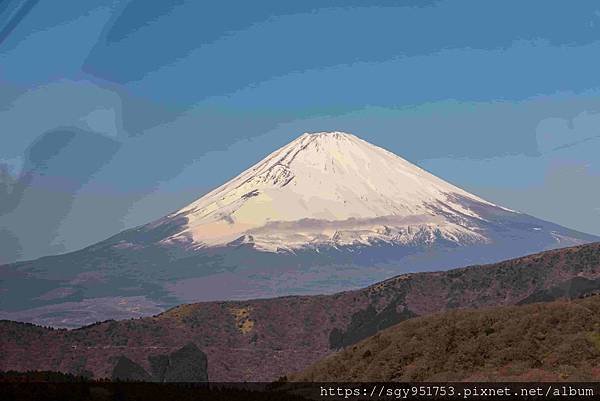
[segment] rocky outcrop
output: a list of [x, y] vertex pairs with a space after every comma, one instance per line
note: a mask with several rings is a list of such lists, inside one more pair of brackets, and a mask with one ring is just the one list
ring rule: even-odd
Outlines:
[[120, 356], [117, 361], [112, 373], [112, 381], [151, 381], [151, 376], [139, 365], [128, 358], [124, 356]]
[[204, 382], [208, 382], [208, 366], [206, 354], [199, 349], [194, 343], [189, 343], [183, 347], [170, 354], [157, 355], [148, 357], [151, 369], [151, 374], [148, 374], [141, 366], [124, 356], [120, 356], [112, 372], [112, 379], [116, 381], [145, 381], [168, 382], [186, 382], [191, 383]]
[[157, 377], [158, 381], [171, 382], [208, 382], [207, 363], [207, 355], [192, 343], [188, 343], [187, 345], [169, 355], [168, 359], [168, 363], [162, 377]]

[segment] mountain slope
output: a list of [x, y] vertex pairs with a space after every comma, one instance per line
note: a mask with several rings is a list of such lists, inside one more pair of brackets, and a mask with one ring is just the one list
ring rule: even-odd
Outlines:
[[338, 349], [350, 346], [388, 327], [407, 319], [456, 308], [474, 308], [531, 303], [541, 299], [550, 300], [581, 297], [596, 293], [600, 290], [600, 243], [544, 252], [491, 265], [471, 267], [442, 272], [417, 273], [399, 276], [360, 290], [348, 291], [332, 295], [302, 296], [244, 301], [212, 302], [179, 306], [159, 315], [135, 320], [109, 321], [74, 330], [59, 330], [6, 321], [0, 322], [0, 370], [55, 370], [74, 373], [90, 371], [97, 377], [110, 377], [117, 362], [122, 355], [151, 373], [151, 361], [155, 356], [169, 354], [192, 342], [207, 355], [209, 379], [216, 381], [273, 380], [288, 373], [300, 371]]
[[345, 350], [328, 357], [300, 373], [291, 376], [291, 380], [303, 382], [315, 381], [319, 382], [332, 381], [338, 382], [439, 381], [549, 381], [596, 381], [600, 380], [600, 294], [585, 299], [493, 308], [457, 310], [409, 320], [385, 330]]
[[596, 241], [600, 238], [576, 232], [490, 203], [449, 184], [389, 152], [346, 133], [333, 132], [303, 135], [230, 181], [187, 206], [152, 223], [126, 231], [80, 251], [0, 267], [0, 317], [61, 327], [75, 327], [110, 318], [137, 317], [156, 313], [183, 302], [260, 298], [289, 295], [322, 294], [362, 287], [404, 272], [425, 271], [494, 262], [545, 250]]
[[327, 133], [305, 134], [294, 141], [269, 155], [263, 160], [232, 180], [170, 216], [188, 218], [184, 229], [166, 240], [191, 239], [196, 246], [225, 245], [234, 240], [244, 240], [261, 250], [276, 251], [322, 246], [369, 245], [375, 241], [405, 244], [418, 240], [426, 240], [418, 229], [411, 233], [410, 227], [417, 227], [431, 236], [436, 232], [444, 239], [455, 242], [485, 242], [485, 238], [476, 231], [462, 225], [459, 220], [464, 216], [480, 218], [459, 199], [494, 207], [494, 205], [451, 185], [387, 151], [346, 133]]

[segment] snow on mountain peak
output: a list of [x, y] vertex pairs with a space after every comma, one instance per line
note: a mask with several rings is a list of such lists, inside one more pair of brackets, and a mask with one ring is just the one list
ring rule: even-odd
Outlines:
[[481, 234], [460, 223], [466, 218], [480, 218], [462, 200], [490, 206], [496, 206], [440, 179], [394, 154], [348, 133], [340, 132], [320, 132], [304, 134], [271, 154], [230, 181], [170, 216], [183, 216], [187, 218], [185, 229], [171, 237], [168, 242], [191, 238], [196, 246], [221, 246], [235, 241], [252, 242], [257, 249], [268, 251], [324, 246], [369, 245], [375, 241], [408, 243], [417, 239], [425, 242], [439, 237], [456, 242], [486, 242]]

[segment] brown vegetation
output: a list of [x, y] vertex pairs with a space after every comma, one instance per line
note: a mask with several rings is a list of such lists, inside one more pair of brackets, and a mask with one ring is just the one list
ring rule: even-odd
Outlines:
[[[0, 370], [49, 370], [100, 378], [109, 377], [120, 357], [124, 356], [150, 373], [149, 357], [171, 353], [191, 342], [208, 356], [208, 377], [215, 381], [238, 381], [273, 380], [290, 372], [299, 371], [340, 348], [347, 347], [403, 320], [457, 308], [476, 308], [545, 301], [589, 295], [600, 289], [600, 243], [545, 252], [491, 265], [470, 267], [443, 272], [409, 274], [393, 278], [364, 289], [325, 296], [304, 296], [244, 301], [212, 302], [180, 306], [154, 317], [119, 321], [108, 321], [73, 330], [57, 330], [21, 323], [0, 321]], [[594, 333], [587, 340], [595, 341]]]
[[600, 381], [600, 296], [592, 296], [584, 299], [474, 310], [456, 310], [412, 319], [398, 324], [317, 363], [303, 372], [292, 376], [291, 380], [302, 381], [517, 381], [525, 380], [570, 381]]

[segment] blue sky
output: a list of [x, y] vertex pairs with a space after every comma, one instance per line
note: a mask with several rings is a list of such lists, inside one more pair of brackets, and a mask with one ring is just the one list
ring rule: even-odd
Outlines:
[[487, 199], [575, 229], [600, 235], [600, 42], [600, 5], [594, 1], [349, 1], [257, 2], [223, 1], [214, 4], [189, 0], [151, 2], [140, 0], [118, 1], [6, 0], [0, 4], [0, 248], [4, 262], [76, 249], [173, 211], [231, 177], [305, 131], [346, 130], [394, 152], [448, 180]]

